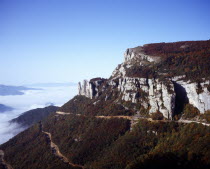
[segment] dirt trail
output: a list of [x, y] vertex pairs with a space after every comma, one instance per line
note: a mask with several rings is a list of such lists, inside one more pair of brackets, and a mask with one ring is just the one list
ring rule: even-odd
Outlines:
[[69, 115], [73, 113], [68, 113], [57, 111], [56, 114], [61, 115]]
[[206, 126], [210, 126], [210, 124], [202, 122], [195, 121], [191, 120], [187, 120], [181, 119], [176, 122], [183, 123], [196, 123], [201, 124]]
[[[116, 116], [106, 116], [100, 115], [102, 116], [94, 116], [97, 118], [103, 118], [107, 119], [114, 118], [123, 118], [127, 119], [132, 120], [132, 116], [122, 116], [124, 115]], [[56, 114], [61, 115], [70, 115], [74, 113], [68, 113], [57, 111]], [[81, 116], [81, 114], [75, 114], [73, 115], [80, 116]]]
[[46, 136], [50, 144], [51, 149], [54, 155], [58, 157], [65, 163], [67, 163], [71, 166], [80, 168], [84, 169], [84, 166], [72, 163], [68, 160], [68, 158], [63, 155], [60, 151], [58, 147], [52, 140], [52, 138], [51, 133], [43, 131], [42, 131]]
[[0, 166], [1, 166], [6, 169], [14, 169], [10, 166], [12, 165], [9, 165], [9, 164], [5, 162], [4, 157], [4, 151], [2, 150], [0, 150]]
[[94, 116], [97, 118], [103, 118], [107, 119], [114, 118], [122, 118], [130, 120], [132, 120], [132, 116], [124, 116], [120, 115], [122, 116]]
[[[140, 116], [136, 115], [138, 116], [125, 116], [122, 115], [118, 116], [94, 116], [97, 118], [103, 118], [107, 119], [114, 118], [122, 118], [126, 119], [131, 120], [131, 121], [132, 126], [137, 123], [138, 119], [145, 119], [151, 122], [171, 122], [171, 120], [153, 120], [150, 118], [148, 118]], [[173, 122], [183, 123], [187, 123], [185, 124], [191, 123], [195, 123], [202, 124], [206, 126], [210, 126], [210, 124], [202, 122], [197, 121], [187, 120], [179, 119], [181, 120], [175, 121]], [[56, 114], [61, 115], [69, 115], [74, 113], [57, 112], [56, 113]], [[76, 116], [81, 116], [81, 114], [76, 114]]]

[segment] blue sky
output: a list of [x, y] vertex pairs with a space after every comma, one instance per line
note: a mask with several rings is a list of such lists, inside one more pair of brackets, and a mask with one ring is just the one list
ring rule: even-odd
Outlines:
[[18, 85], [43, 82], [77, 82], [83, 79], [89, 79], [95, 77], [109, 77], [114, 68], [123, 61], [123, 54], [126, 48], [138, 46], [148, 43], [161, 42], [168, 42], [190, 40], [205, 40], [210, 39], [210, 0], [0, 0], [0, 84], [7, 84]]

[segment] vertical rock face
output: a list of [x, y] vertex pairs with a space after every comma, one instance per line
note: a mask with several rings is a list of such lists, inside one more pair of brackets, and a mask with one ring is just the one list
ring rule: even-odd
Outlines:
[[134, 58], [135, 55], [132, 48], [129, 48], [129, 50], [128, 48], [124, 54], [124, 58], [125, 62], [130, 60]]
[[[197, 83], [186, 82], [178, 80], [175, 82], [180, 85], [185, 89], [187, 96], [188, 99], [190, 104], [191, 104], [195, 107], [201, 112], [199, 113], [204, 113], [206, 111], [210, 109], [210, 93], [207, 88], [208, 84], [209, 86], [209, 81], [204, 82], [200, 84], [200, 87], [198, 85]], [[200, 91], [199, 92], [199, 87], [200, 89]]]
[[91, 81], [85, 80], [84, 79], [83, 83], [82, 85], [79, 81], [78, 88], [78, 93], [79, 95], [83, 95], [91, 99], [93, 99], [93, 97], [98, 96], [98, 94], [99, 88], [104, 81], [106, 81], [106, 79], [100, 78], [97, 78], [93, 79], [89, 80]]
[[149, 111], [151, 113], [157, 112], [158, 111], [162, 113], [165, 118], [172, 119], [173, 113], [174, 113], [175, 103], [175, 94], [173, 85], [171, 81], [169, 81], [168, 80], [167, 85], [160, 81], [158, 80], [150, 79], [148, 80], [149, 86], [149, 98], [148, 96], [150, 107], [151, 107]]
[[[108, 81], [108, 85], [113, 88], [117, 88], [119, 92], [119, 100], [130, 101], [130, 102], [138, 104], [142, 106], [146, 109], [150, 108], [149, 113], [161, 112], [164, 116], [166, 118], [171, 119], [174, 111], [175, 99], [175, 95], [173, 86], [172, 82], [168, 81], [168, 86], [171, 88], [169, 88], [162, 82], [158, 81], [158, 80], [142, 78], [134, 78], [126, 77], [124, 78], [120, 78], [116, 80], [117, 79]], [[86, 80], [84, 81], [82, 85], [79, 82], [79, 95], [83, 95], [91, 99], [99, 97], [98, 96], [98, 92], [102, 86], [101, 85], [103, 84], [104, 80], [98, 79], [100, 80], [90, 80], [90, 82]]]
[[[150, 76], [142, 77], [141, 75], [137, 77], [128, 74], [128, 72], [143, 70], [145, 68], [154, 72], [154, 67], [152, 66], [159, 64], [161, 61], [161, 57], [155, 56], [149, 56], [144, 53], [143, 47], [128, 48], [124, 54], [124, 62], [118, 65], [114, 71], [109, 79], [96, 78], [89, 81], [85, 80], [82, 85], [79, 82], [79, 95], [83, 95], [87, 97], [93, 99], [97, 99], [103, 92], [106, 96], [105, 98], [110, 97], [110, 90], [117, 92], [118, 96], [114, 95], [115, 103], [121, 104], [120, 100], [133, 103], [148, 110], [149, 113], [161, 112], [166, 119], [172, 119], [176, 108], [175, 107], [177, 98], [176, 95], [182, 98], [182, 95], [185, 95], [190, 104], [199, 109], [200, 113], [204, 113], [205, 111], [210, 109], [210, 93], [208, 89], [210, 88], [210, 81], [205, 81], [199, 84], [188, 81], [188, 82], [181, 80], [184, 76], [178, 76], [171, 78], [163, 75], [168, 73], [158, 72], [156, 73], [157, 77], [148, 77]], [[183, 89], [178, 92], [185, 92], [183, 93], [177, 93], [176, 83]], [[137, 69], [140, 67], [142, 69]], [[182, 107], [184, 104], [182, 102]]]
[[119, 80], [118, 90], [122, 95], [122, 100], [129, 101], [139, 104], [145, 108], [146, 109], [150, 108], [149, 111], [151, 113], [157, 112], [157, 111], [161, 112], [164, 116], [165, 117], [171, 119], [174, 111], [175, 101], [175, 95], [173, 86], [172, 82], [168, 81], [168, 86], [171, 88], [169, 88], [161, 82], [158, 80], [142, 78], [132, 78], [126, 77], [124, 78]]
[[83, 95], [87, 97], [92, 99], [92, 87], [88, 80], [84, 80], [82, 85], [79, 81], [78, 87], [79, 93], [77, 94], [82, 95]]

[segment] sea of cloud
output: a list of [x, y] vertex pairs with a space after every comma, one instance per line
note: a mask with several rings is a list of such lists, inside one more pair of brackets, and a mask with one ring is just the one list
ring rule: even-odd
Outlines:
[[61, 106], [77, 94], [77, 86], [73, 85], [74, 86], [69, 86], [60, 84], [60, 86], [48, 87], [47, 87], [43, 85], [45, 87], [39, 86], [39, 90], [30, 90], [24, 91], [24, 95], [16, 95], [4, 96], [0, 96], [0, 103], [11, 107], [15, 109], [14, 110], [2, 113], [0, 113], [0, 144], [1, 144], [7, 141], [11, 138], [16, 135], [20, 132], [24, 130], [25, 129], [21, 127], [17, 124], [13, 123], [9, 123], [10, 120], [17, 117], [24, 112], [33, 109], [38, 108], [42, 108], [52, 104], [56, 106]]

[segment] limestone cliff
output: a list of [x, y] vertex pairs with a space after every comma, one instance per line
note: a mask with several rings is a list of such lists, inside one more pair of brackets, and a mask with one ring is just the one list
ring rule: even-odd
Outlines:
[[97, 98], [98, 94], [99, 88], [101, 84], [105, 81], [106, 81], [106, 79], [100, 78], [94, 78], [96, 79], [91, 79], [91, 81], [85, 80], [84, 80], [82, 85], [79, 81], [78, 87], [79, 95], [83, 95], [87, 97], [92, 99], [92, 98], [96, 96]]
[[209, 81], [204, 81], [204, 82], [200, 84], [196, 83], [193, 83], [189, 81], [186, 82], [181, 80], [180, 80], [173, 81], [178, 84], [185, 90], [187, 99], [188, 99], [188, 102], [198, 109], [201, 112], [199, 113], [204, 113], [206, 111], [210, 109], [210, 93], [207, 88], [208, 85], [210, 84]]
[[[124, 54], [124, 62], [118, 66], [113, 72], [110, 78], [106, 80], [99, 78], [93, 79], [89, 81], [85, 80], [82, 86], [79, 82], [79, 95], [84, 95], [89, 98], [94, 99], [96, 104], [100, 99], [100, 95], [105, 95], [105, 101], [110, 95], [110, 91], [116, 91], [118, 95], [114, 97], [116, 103], [122, 104], [122, 101], [129, 102], [139, 105], [140, 109], [135, 111], [141, 111], [143, 107], [143, 109], [147, 109], [149, 113], [161, 112], [165, 118], [171, 119], [174, 115], [175, 107], [177, 101], [176, 97], [183, 97], [180, 95], [185, 95], [186, 99], [183, 104], [188, 103], [192, 104], [195, 107], [202, 113], [210, 109], [210, 93], [208, 89], [209, 84], [209, 80], [205, 80], [205, 78], [203, 78], [201, 83], [194, 82], [193, 80], [186, 80], [185, 75], [177, 76], [176, 74], [172, 75], [169, 74], [169, 70], [161, 68], [164, 58], [160, 56], [154, 55], [150, 55], [145, 53], [145, 47], [128, 48]], [[181, 93], [178, 91], [181, 87]]]

